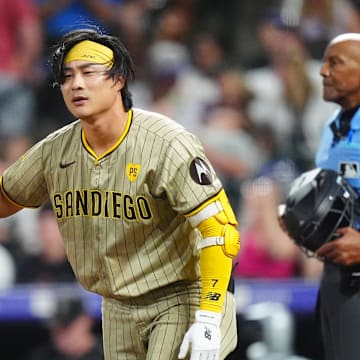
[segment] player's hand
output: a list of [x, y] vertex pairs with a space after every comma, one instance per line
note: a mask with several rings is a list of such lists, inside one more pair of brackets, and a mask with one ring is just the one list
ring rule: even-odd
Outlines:
[[185, 335], [182, 343], [180, 347], [178, 358], [183, 359], [185, 358], [191, 345], [191, 356], [190, 360], [218, 360], [220, 351], [220, 330], [221, 314], [210, 311], [199, 310], [196, 311], [195, 322], [190, 328]]
[[334, 240], [327, 242], [323, 245], [316, 251], [316, 255], [325, 259], [333, 262], [337, 264], [348, 266], [360, 263], [360, 233], [355, 229], [351, 227], [346, 227], [337, 230], [338, 238]]

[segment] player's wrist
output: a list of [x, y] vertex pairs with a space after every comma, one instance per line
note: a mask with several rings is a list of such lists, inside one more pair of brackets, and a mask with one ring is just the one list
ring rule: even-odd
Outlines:
[[215, 312], [206, 310], [197, 310], [195, 314], [195, 316], [196, 322], [201, 323], [214, 324], [212, 325], [220, 326], [221, 319], [223, 314]]

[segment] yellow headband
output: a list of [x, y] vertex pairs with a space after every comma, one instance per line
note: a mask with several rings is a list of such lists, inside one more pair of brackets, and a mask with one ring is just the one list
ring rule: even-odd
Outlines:
[[107, 64], [110, 68], [113, 63], [113, 51], [108, 47], [96, 42], [88, 40], [85, 40], [78, 43], [72, 48], [70, 50], [67, 54], [64, 60], [64, 64], [76, 60], [85, 60], [90, 62], [102, 64]]

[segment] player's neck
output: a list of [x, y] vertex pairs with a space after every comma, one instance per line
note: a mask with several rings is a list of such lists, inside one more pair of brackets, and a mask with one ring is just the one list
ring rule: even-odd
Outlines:
[[82, 128], [87, 142], [97, 156], [100, 156], [113, 146], [115, 145], [122, 135], [126, 127], [128, 116], [128, 112], [123, 112], [120, 114], [113, 114], [112, 116], [108, 116], [94, 119], [91, 121], [86, 121], [80, 120], [82, 124]]

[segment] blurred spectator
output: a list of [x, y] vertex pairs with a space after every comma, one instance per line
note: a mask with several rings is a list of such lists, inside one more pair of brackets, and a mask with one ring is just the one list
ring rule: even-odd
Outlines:
[[[162, 41], [163, 52], [153, 52], [151, 46], [149, 49], [149, 55], [156, 53], [156, 69], [158, 69], [157, 77], [153, 77], [150, 86], [153, 86], [152, 92], [160, 87], [160, 80], [164, 85], [162, 89], [162, 96], [158, 97], [154, 99], [153, 108], [158, 111], [161, 111], [170, 116], [187, 128], [197, 134], [201, 133], [207, 111], [212, 107], [220, 102], [221, 96], [220, 86], [218, 81], [217, 76], [226, 66], [225, 54], [219, 41], [212, 34], [199, 34], [194, 37], [190, 48], [183, 44], [176, 43], [172, 43], [171, 47], [176, 50], [172, 57], [176, 54], [177, 58], [172, 60], [170, 69], [161, 65], [161, 61], [170, 58], [166, 49], [170, 49], [170, 44], [165, 45]], [[157, 42], [156, 46], [160, 46]], [[167, 69], [171, 71], [166, 72]]]
[[66, 32], [80, 28], [96, 27], [100, 29], [104, 32], [109, 32], [119, 35], [130, 51], [137, 64], [143, 48], [144, 38], [146, 27], [147, 11], [149, 8], [149, 2], [145, 0], [36, 0], [47, 37], [47, 44], [51, 46], [55, 43], [58, 38]]
[[[14, 214], [12, 218], [0, 219], [0, 242], [10, 253], [16, 264], [25, 256], [38, 254], [40, 250], [40, 246], [36, 227], [38, 213], [38, 209], [25, 208], [23, 211]], [[25, 148], [29, 147], [30, 141], [30, 137], [18, 137], [10, 139], [3, 144], [3, 150], [0, 156], [3, 155], [5, 159], [0, 162], [0, 173], [2, 173], [5, 167], [20, 157], [23, 153]]]
[[346, 27], [345, 32], [360, 32], [360, 1], [358, 0], [348, 0], [349, 6], [349, 12], [347, 24], [347, 29]]
[[58, 302], [57, 307], [53, 316], [49, 322], [50, 337], [49, 341], [35, 349], [31, 353], [26, 360], [99, 360], [104, 359], [102, 345], [99, 337], [94, 330], [94, 320], [86, 311], [83, 306], [81, 299], [73, 298], [68, 299], [60, 298]]
[[178, 83], [179, 78], [183, 72], [190, 65], [190, 54], [188, 46], [189, 37], [192, 29], [191, 15], [186, 7], [172, 6], [160, 12], [154, 25], [154, 29], [151, 35], [150, 43], [147, 51], [148, 71], [147, 77], [150, 94], [150, 106], [154, 111], [158, 111], [181, 122], [184, 120], [179, 117], [179, 110], [182, 106]]
[[258, 25], [258, 35], [267, 57], [268, 65], [248, 71], [246, 75], [246, 82], [255, 96], [255, 100], [251, 102], [249, 111], [252, 118], [257, 124], [268, 123], [274, 128], [277, 141], [281, 152], [291, 157], [302, 171], [313, 167], [313, 157], [323, 124], [335, 107], [329, 104], [324, 104], [322, 99], [321, 80], [319, 76], [320, 62], [309, 57], [308, 51], [305, 46], [296, 29], [289, 28], [278, 14], [269, 13]]
[[69, 31], [81, 28], [90, 28], [97, 27], [104, 31], [108, 30], [111, 21], [114, 21], [115, 17], [113, 17], [114, 13], [115, 5], [122, 4], [123, 0], [65, 0], [36, 0], [37, 4], [44, 28], [48, 45], [53, 46], [60, 36]]
[[212, 107], [221, 101], [221, 89], [217, 77], [227, 66], [226, 54], [220, 41], [214, 34], [208, 33], [195, 34], [190, 49], [191, 53], [191, 65], [182, 72], [178, 78], [178, 86], [180, 98], [178, 112], [175, 118], [186, 127], [197, 134], [201, 133], [207, 111]]
[[[320, 60], [323, 56], [323, 52], [327, 44], [333, 30], [334, 23], [335, 9], [336, 8], [335, 4], [338, 0], [316, 0], [314, 1], [302, 1], [300, 12], [301, 18], [299, 19], [300, 25], [299, 31], [300, 31], [302, 37], [306, 43], [312, 57]], [[347, 0], [341, 0], [341, 6], [343, 7]]]
[[302, 1], [302, 6], [300, 24], [300, 32], [312, 55], [317, 59], [321, 60], [326, 47], [331, 38], [341, 33], [353, 32], [355, 33], [360, 32], [360, 0], [314, 0], [312, 1]]
[[[242, 23], [244, 19], [239, 22], [239, 14], [242, 15], [243, 2], [247, 8], [249, 3], [250, 2], [245, 2], [230, 0], [215, 1], [201, 0], [195, 0], [196, 4], [196, 7], [194, 15], [198, 24], [198, 31], [205, 33], [210, 33], [215, 34], [226, 51], [235, 51], [236, 34], [240, 22]], [[256, 9], [259, 5], [259, 0], [254, 7]]]
[[[265, 162], [260, 172], [266, 172], [268, 168], [274, 169], [274, 164], [280, 161], [287, 161], [291, 162], [287, 154], [282, 152], [278, 143], [276, 136], [276, 132], [274, 128], [271, 124], [267, 123], [261, 123], [256, 125], [254, 132], [254, 136], [256, 137], [258, 147], [259, 147], [266, 156]], [[287, 181], [291, 181], [293, 178], [289, 178], [285, 175]], [[294, 162], [293, 164], [294, 168], [295, 166]]]
[[10, 288], [15, 284], [16, 274], [16, 266], [13, 258], [11, 254], [4, 246], [0, 245], [0, 262], [1, 266], [0, 279], [0, 291], [3, 290]]
[[73, 272], [67, 259], [63, 242], [58, 227], [56, 218], [50, 203], [48, 203], [40, 208], [38, 216], [38, 227], [37, 232], [41, 246], [41, 250], [39, 254], [35, 255], [30, 255], [24, 254], [22, 259], [19, 259], [17, 279], [17, 283], [45, 283], [68, 282], [76, 281]]
[[228, 106], [238, 110], [247, 118], [247, 124], [243, 124], [249, 131], [252, 126], [252, 121], [249, 116], [248, 111], [249, 106], [251, 102], [254, 98], [254, 95], [247, 85], [243, 74], [241, 71], [231, 67], [229, 67], [219, 72], [217, 76], [217, 80], [219, 84], [221, 94], [218, 105]]
[[148, 50], [149, 76], [150, 97], [149, 99], [152, 110], [160, 112], [171, 117], [176, 115], [179, 107], [178, 80], [179, 74], [186, 69], [190, 62], [188, 49], [184, 45], [167, 41], [163, 41], [150, 46], [149, 51]]
[[35, 5], [32, 0], [0, 0], [0, 71], [0, 139], [3, 151], [2, 156], [7, 165], [12, 162], [17, 155], [24, 152], [30, 145], [29, 135], [33, 129], [35, 106], [34, 86], [38, 83], [40, 74], [40, 59], [43, 43], [41, 25]]
[[36, 227], [37, 221], [38, 209], [24, 209], [22, 213], [16, 214], [13, 219], [1, 219], [0, 224], [0, 244], [9, 254], [14, 267], [13, 283], [17, 281], [19, 266], [26, 259], [30, 256], [34, 256], [40, 252], [40, 245]]
[[[280, 151], [274, 137], [273, 130], [269, 124], [264, 124], [255, 129], [255, 135], [258, 146], [267, 157], [255, 176], [241, 184], [239, 221], [241, 228], [242, 249], [237, 260], [239, 264], [237, 271], [239, 275], [247, 277], [263, 277], [262, 273], [268, 273], [271, 278], [303, 277], [308, 280], [319, 280], [321, 273], [322, 264], [315, 259], [308, 257], [305, 253], [295, 246], [293, 242], [288, 236], [279, 233], [280, 229], [277, 221], [278, 211], [278, 206], [285, 198], [292, 182], [299, 174], [299, 170], [293, 160]], [[267, 270], [267, 266], [272, 268]]]
[[159, 42], [166, 41], [187, 45], [192, 35], [192, 26], [193, 18], [191, 13], [192, 9], [191, 5], [186, 7], [180, 5], [176, 3], [167, 7], [162, 10], [158, 16], [157, 20], [154, 25], [151, 42], [155, 44]]
[[256, 139], [247, 131], [248, 125], [248, 120], [244, 115], [244, 113], [235, 108], [228, 106], [217, 106], [210, 111], [205, 118], [204, 124], [201, 130], [198, 134], [199, 139], [203, 142], [206, 154], [212, 163], [227, 192], [231, 204], [235, 212], [239, 212], [240, 195], [239, 191], [241, 182], [245, 179], [253, 176], [260, 168], [263, 164], [265, 157], [256, 144]]
[[251, 278], [290, 278], [299, 275], [298, 268], [299, 250], [293, 242], [281, 229], [277, 221], [278, 211], [278, 205], [281, 200], [281, 192], [279, 186], [275, 180], [268, 177], [260, 177], [254, 180], [244, 183], [241, 189], [244, 203], [243, 210], [239, 219], [241, 226], [241, 237], [242, 247], [237, 259], [238, 265], [233, 273], [237, 276]]
[[[332, 11], [331, 16], [332, 14], [329, 24], [328, 36], [327, 40], [329, 41], [335, 36], [342, 33], [347, 32], [359, 32], [359, 0], [331, 0], [328, 5]], [[325, 46], [321, 49], [325, 52]]]
[[[149, 20], [151, 8], [151, 3], [157, 3], [146, 0], [112, 0], [116, 4], [110, 7], [105, 1], [91, 0], [93, 12], [97, 14], [102, 19], [111, 27], [113, 33], [118, 33], [123, 42], [131, 54], [135, 65], [138, 71], [138, 76], [143, 76], [141, 69], [145, 67], [145, 60], [147, 48], [146, 43], [146, 36], [150, 29], [149, 26]], [[102, 9], [95, 7], [99, 7], [101, 3], [108, 6], [102, 6]]]

